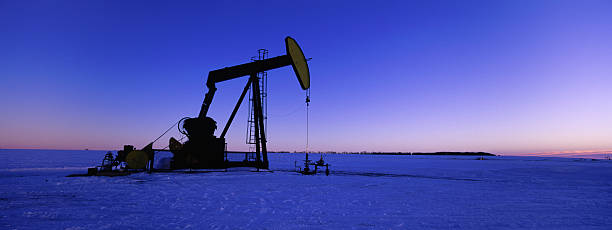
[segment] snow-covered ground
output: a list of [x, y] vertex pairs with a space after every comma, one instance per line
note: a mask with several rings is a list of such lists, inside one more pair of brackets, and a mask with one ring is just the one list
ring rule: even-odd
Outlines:
[[294, 161], [304, 159], [302, 154], [270, 154], [272, 173], [243, 170], [193, 174], [168, 173], [138, 174], [122, 177], [64, 177], [74, 173], [85, 173], [88, 166], [99, 164], [105, 151], [0, 150], [0, 229], [253, 229], [526, 229], [612, 229], [612, 161], [583, 159], [527, 157], [487, 157], [485, 161], [473, 156], [411, 156], [327, 155], [326, 159], [331, 165], [331, 176], [303, 176], [292, 172]]

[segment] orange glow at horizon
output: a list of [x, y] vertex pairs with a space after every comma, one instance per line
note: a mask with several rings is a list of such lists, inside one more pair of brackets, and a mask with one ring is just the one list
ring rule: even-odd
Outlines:
[[511, 154], [505, 154], [503, 155], [516, 156], [527, 156], [548, 157], [556, 157], [577, 158], [581, 158], [604, 159], [608, 159], [608, 157], [612, 157], [612, 150], [574, 150], [570, 151], [566, 151], [544, 152], [525, 153]]

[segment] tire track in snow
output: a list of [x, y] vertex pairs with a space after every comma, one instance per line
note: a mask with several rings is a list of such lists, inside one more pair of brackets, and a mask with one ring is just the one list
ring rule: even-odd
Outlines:
[[[407, 174], [380, 173], [374, 172], [366, 172], [344, 171], [339, 171], [335, 170], [330, 172], [330, 175], [351, 176], [355, 176], [378, 177], [405, 177], [414, 178], [431, 179], [448, 180], [467, 181], [483, 181], [483, 180], [467, 178], [442, 177]], [[296, 172], [291, 170], [275, 170], [273, 171], [290, 172]]]

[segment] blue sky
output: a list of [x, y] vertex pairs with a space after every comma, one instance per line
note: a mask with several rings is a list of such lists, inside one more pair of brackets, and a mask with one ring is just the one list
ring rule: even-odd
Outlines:
[[[197, 116], [206, 88], [204, 84], [208, 71], [247, 62], [261, 47], [270, 50], [270, 56], [284, 55], [284, 36], [294, 37], [311, 60], [310, 146], [315, 151], [484, 151], [506, 154], [535, 152], [612, 149], [612, 13], [612, 2], [601, 1], [256, 1], [0, 1], [0, 128], [0, 148], [118, 149], [124, 144], [143, 146], [154, 139], [176, 121], [185, 116]], [[290, 67], [269, 71], [268, 129], [270, 150], [304, 150], [306, 136], [304, 93], [300, 88]], [[223, 127], [247, 79], [237, 79], [218, 84], [218, 91], [208, 114]], [[228, 135], [229, 149], [245, 150], [246, 110], [243, 106]], [[156, 147], [165, 147], [167, 139], [163, 139]]]

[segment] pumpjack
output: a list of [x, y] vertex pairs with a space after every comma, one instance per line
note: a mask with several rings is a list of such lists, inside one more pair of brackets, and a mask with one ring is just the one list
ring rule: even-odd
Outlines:
[[[259, 169], [269, 169], [269, 163], [267, 153], [266, 137], [263, 116], [258, 73], [291, 65], [302, 89], [307, 90], [310, 86], [310, 75], [307, 61], [302, 50], [294, 39], [290, 37], [285, 37], [286, 55], [279, 56], [215, 70], [209, 72], [206, 84], [208, 89], [197, 117], [187, 117], [178, 122], [179, 130], [189, 139], [183, 143], [172, 137], [169, 141], [169, 150], [153, 148], [153, 142], [149, 144], [140, 150], [136, 150], [130, 145], [124, 146], [124, 150], [119, 150], [114, 165], [124, 165], [127, 170], [153, 170], [154, 153], [160, 151], [170, 151], [173, 155], [170, 166], [171, 169], [220, 169], [234, 167], [255, 167]], [[252, 91], [255, 132], [255, 158], [251, 160], [239, 161], [228, 161], [227, 156], [225, 136], [250, 87]], [[246, 84], [220, 136], [216, 137], [214, 133], [217, 128], [217, 122], [207, 115], [217, 89], [216, 83], [239, 78], [249, 76]]]

